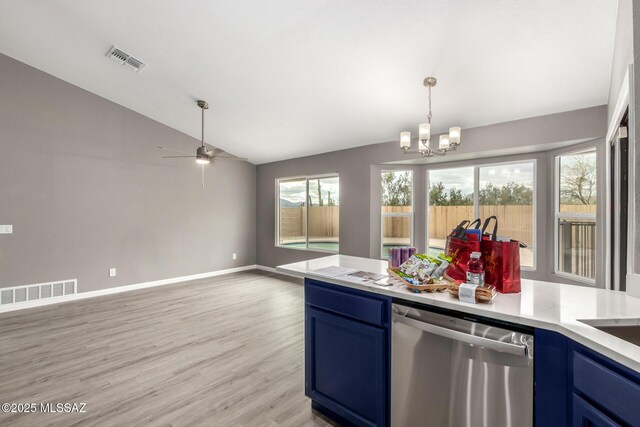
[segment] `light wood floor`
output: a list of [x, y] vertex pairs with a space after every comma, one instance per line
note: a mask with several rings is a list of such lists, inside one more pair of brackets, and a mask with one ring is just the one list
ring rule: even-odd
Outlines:
[[39, 425], [126, 426], [146, 425], [277, 426], [328, 426], [329, 421], [312, 410], [303, 390], [303, 288], [300, 281], [268, 273], [254, 271], [19, 311], [0, 315], [0, 402], [86, 402], [85, 414], [0, 414], [0, 425], [31, 426]]

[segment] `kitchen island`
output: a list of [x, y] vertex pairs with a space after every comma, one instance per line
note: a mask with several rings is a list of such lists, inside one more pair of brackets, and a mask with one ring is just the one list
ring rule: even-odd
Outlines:
[[[390, 392], [389, 365], [392, 357], [390, 344], [391, 302], [406, 302], [441, 310], [461, 313], [529, 328], [535, 332], [536, 374], [535, 379], [536, 425], [564, 425], [582, 421], [597, 422], [606, 425], [630, 424], [640, 426], [640, 411], [636, 405], [622, 405], [620, 399], [640, 399], [640, 347], [597, 328], [617, 325], [640, 326], [640, 300], [621, 292], [522, 279], [522, 292], [518, 294], [497, 295], [492, 304], [467, 304], [453, 298], [447, 293], [413, 293], [401, 285], [383, 286], [372, 284], [362, 284], [324, 275], [316, 270], [335, 266], [382, 274], [386, 273], [386, 261], [340, 255], [335, 255], [277, 267], [277, 271], [305, 278], [308, 324], [311, 316], [323, 316], [337, 313], [336, 319], [359, 320], [363, 327], [358, 333], [366, 334], [372, 343], [379, 343], [362, 361], [376, 361], [370, 372], [379, 372], [380, 378], [365, 390], [378, 385], [383, 389], [368, 401], [370, 406], [360, 406], [360, 413], [373, 408], [381, 414], [367, 418], [350, 417], [349, 411], [344, 413], [317, 403], [313, 390], [306, 389], [315, 405], [340, 421], [360, 425], [388, 425]], [[307, 383], [317, 372], [308, 370], [320, 353], [307, 345]], [[344, 391], [345, 400], [353, 395], [354, 390], [334, 390], [339, 394]], [[350, 293], [346, 302], [340, 299], [340, 290]], [[310, 290], [319, 303], [309, 304]], [[326, 338], [327, 346], [333, 343], [330, 334]], [[307, 342], [313, 332], [307, 329]], [[353, 323], [342, 327], [357, 327]], [[327, 385], [335, 386], [329, 378]], [[324, 285], [326, 293], [319, 293]]]

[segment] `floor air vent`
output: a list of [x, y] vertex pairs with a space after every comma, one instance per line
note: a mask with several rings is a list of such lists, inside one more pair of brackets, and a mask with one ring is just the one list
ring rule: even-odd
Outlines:
[[112, 46], [106, 55], [116, 61], [122, 65], [126, 65], [132, 69], [136, 72], [139, 72], [146, 65], [141, 61], [113, 46]]
[[37, 284], [8, 288], [0, 288], [0, 305], [12, 304], [29, 301], [54, 298], [78, 293], [77, 292], [77, 279]]

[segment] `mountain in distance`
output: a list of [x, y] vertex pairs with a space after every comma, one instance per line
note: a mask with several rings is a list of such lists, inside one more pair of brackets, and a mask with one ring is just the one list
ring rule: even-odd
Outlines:
[[292, 202], [286, 199], [282, 198], [280, 198], [280, 207], [289, 208], [296, 208], [301, 207], [301, 203], [299, 202]]

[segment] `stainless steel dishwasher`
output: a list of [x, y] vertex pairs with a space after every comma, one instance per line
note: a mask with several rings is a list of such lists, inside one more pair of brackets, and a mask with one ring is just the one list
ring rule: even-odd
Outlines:
[[393, 427], [447, 427], [509, 427], [533, 426], [533, 336], [492, 322], [483, 323], [470, 316], [454, 317], [399, 304], [393, 304], [392, 343], [392, 407], [391, 418]]

